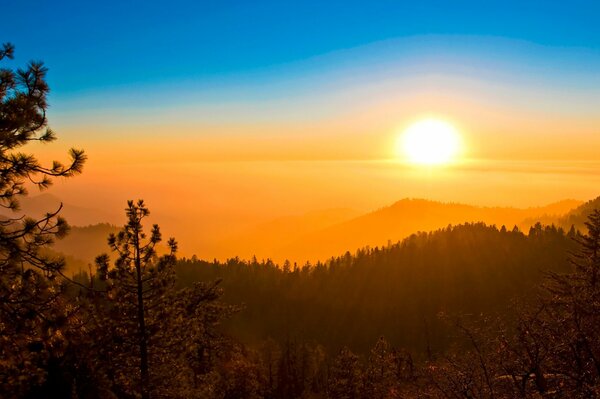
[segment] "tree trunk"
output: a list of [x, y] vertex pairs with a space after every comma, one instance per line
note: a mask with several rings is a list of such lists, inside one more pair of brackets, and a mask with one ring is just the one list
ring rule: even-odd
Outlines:
[[140, 362], [141, 382], [140, 391], [142, 399], [150, 399], [149, 386], [150, 384], [149, 373], [147, 341], [147, 336], [145, 322], [145, 315], [143, 297], [143, 290], [141, 264], [139, 242], [139, 233], [137, 230], [134, 245], [135, 243], [135, 263], [137, 282], [137, 291], [139, 331]]

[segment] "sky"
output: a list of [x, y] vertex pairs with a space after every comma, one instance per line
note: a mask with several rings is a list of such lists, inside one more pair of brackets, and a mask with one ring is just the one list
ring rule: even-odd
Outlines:
[[[394, 130], [423, 114], [440, 114], [477, 131], [486, 142], [490, 136], [531, 134], [536, 145], [541, 131], [557, 136], [574, 124], [583, 140], [594, 134], [600, 83], [600, 29], [594, 18], [600, 10], [596, 2], [432, 2], [229, 2], [176, 1], [30, 2], [10, 1], [4, 8], [10, 16], [0, 29], [1, 36], [17, 45], [17, 64], [41, 58], [50, 69], [52, 124], [64, 132], [62, 137], [112, 149], [114, 140], [128, 136], [137, 140], [150, 138], [150, 147], [163, 142], [167, 133], [176, 149], [184, 143], [191, 153], [182, 156], [192, 162], [199, 150], [205, 158], [386, 159]], [[574, 148], [563, 148], [563, 139], [555, 139], [536, 156], [528, 146], [517, 152], [477, 148], [478, 134], [474, 136], [474, 157], [553, 157], [592, 156]], [[149, 159], [182, 159], [144, 148]], [[474, 117], [464, 111], [482, 104], [489, 115]], [[332, 141], [348, 140], [343, 149], [331, 150]], [[498, 131], [486, 126], [484, 118]], [[536, 126], [542, 118], [547, 125]]]
[[[487, 205], [533, 206], [565, 198], [591, 199], [600, 180], [600, 23], [600, 3], [593, 1], [369, 1], [102, 1], [6, 1], [0, 40], [15, 43], [17, 56], [7, 66], [23, 65], [31, 59], [42, 59], [49, 68], [50, 98], [49, 122], [61, 139], [55, 145], [35, 148], [44, 158], [61, 157], [69, 146], [84, 147], [90, 158], [83, 176], [56, 185], [54, 193], [67, 201], [96, 208], [121, 209], [126, 199], [143, 197], [173, 229], [191, 220], [203, 227], [205, 237], [218, 230], [230, 231], [278, 216], [338, 207], [368, 211], [408, 196]], [[434, 117], [450, 122], [461, 132], [465, 150], [459, 164], [435, 170], [416, 169], [396, 159], [395, 144], [401, 131], [419, 119]]]

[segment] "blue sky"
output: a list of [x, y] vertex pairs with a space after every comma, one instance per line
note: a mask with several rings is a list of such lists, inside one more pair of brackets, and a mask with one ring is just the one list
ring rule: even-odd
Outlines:
[[201, 1], [184, 0], [162, 1], [31, 1], [9, 0], [2, 8], [6, 16], [0, 29], [0, 40], [16, 43], [18, 60], [42, 59], [52, 68], [51, 85], [57, 93], [72, 93], [139, 83], [157, 83], [200, 78], [225, 79], [229, 76], [306, 59], [383, 40], [426, 35], [459, 35], [516, 39], [545, 46], [584, 48], [597, 53], [600, 49], [600, 2], [594, 1], [274, 1]]

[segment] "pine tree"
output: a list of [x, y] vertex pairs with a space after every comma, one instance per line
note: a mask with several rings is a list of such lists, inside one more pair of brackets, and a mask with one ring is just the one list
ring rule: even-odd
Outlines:
[[599, 282], [600, 274], [600, 210], [596, 209], [589, 216], [585, 224], [588, 230], [587, 234], [576, 238], [580, 248], [579, 253], [574, 254], [573, 261], [577, 269], [579, 275], [587, 277], [585, 280], [589, 288], [593, 290], [598, 290], [597, 286]]
[[594, 210], [589, 216], [586, 225], [588, 232], [584, 235], [579, 234], [575, 239], [580, 249], [571, 256], [574, 272], [565, 275], [553, 274], [551, 283], [548, 288], [551, 296], [547, 304], [553, 322], [545, 328], [547, 339], [554, 343], [551, 367], [568, 376], [566, 385], [570, 385], [572, 390], [579, 395], [594, 397], [600, 396], [600, 344], [597, 339], [600, 334], [600, 261], [600, 210]]
[[[221, 293], [217, 282], [211, 284], [197, 283], [191, 288], [178, 288], [175, 270], [177, 244], [172, 238], [167, 241], [167, 253], [161, 256], [157, 255], [157, 247], [163, 239], [158, 225], [153, 226], [149, 235], [144, 232], [143, 221], [150, 213], [141, 200], [136, 203], [129, 201], [126, 210], [128, 222], [118, 234], [110, 234], [108, 241], [110, 248], [118, 256], [111, 268], [109, 255], [102, 255], [97, 258], [98, 278], [106, 285], [106, 290], [98, 295], [92, 294], [94, 306], [95, 332], [98, 337], [97, 357], [103, 364], [104, 371], [114, 383], [113, 391], [119, 396], [132, 395], [144, 398], [157, 397], [194, 397], [207, 390], [202, 385], [206, 382], [198, 373], [199, 356], [203, 356], [218, 339], [214, 328], [224, 316], [230, 312], [231, 308], [216, 302]], [[212, 366], [208, 368], [201, 374], [207, 374]]]
[[117, 328], [114, 332], [117, 339], [114, 349], [123, 349], [115, 354], [115, 363], [120, 363], [120, 368], [125, 369], [132, 367], [130, 355], [133, 351], [138, 359], [133, 376], [128, 373], [122, 375], [122, 385], [127, 386], [130, 380], [138, 381], [138, 388], [127, 387], [140, 393], [143, 399], [149, 398], [151, 390], [149, 348], [150, 342], [161, 330], [155, 323], [160, 323], [161, 305], [167, 306], [165, 294], [174, 287], [174, 278], [173, 267], [177, 245], [173, 238], [168, 241], [169, 253], [158, 258], [155, 247], [162, 239], [159, 227], [154, 225], [148, 238], [144, 232], [142, 222], [150, 213], [141, 200], [136, 203], [129, 201], [126, 211], [128, 222], [118, 234], [110, 234], [108, 241], [110, 247], [118, 256], [113, 268], [109, 267], [109, 255], [100, 255], [96, 260], [100, 280], [106, 282], [107, 298], [112, 306], [111, 318]]
[[384, 338], [380, 337], [371, 351], [368, 364], [366, 371], [366, 379], [365, 386], [367, 398], [389, 398], [394, 397], [398, 382], [398, 363], [395, 356], [395, 352]]
[[[54, 132], [49, 128], [46, 116], [48, 87], [46, 80], [47, 70], [41, 62], [31, 62], [26, 68], [14, 70], [6, 68], [0, 69], [0, 209], [4, 215], [0, 223], [0, 360], [0, 396], [8, 396], [23, 391], [45, 379], [45, 364], [52, 355], [62, 350], [66, 323], [73, 310], [62, 303], [61, 294], [64, 287], [60, 279], [65, 264], [62, 258], [48, 255], [44, 250], [58, 238], [64, 236], [68, 230], [67, 222], [59, 216], [60, 208], [51, 211], [38, 220], [19, 214], [20, 199], [28, 195], [27, 185], [43, 189], [50, 186], [54, 178], [71, 177], [81, 172], [86, 157], [82, 150], [70, 149], [71, 160], [67, 165], [55, 160], [50, 167], [43, 166], [34, 155], [22, 151], [22, 147], [32, 142], [50, 142], [56, 139]], [[15, 48], [10, 44], [4, 44], [0, 50], [0, 61], [13, 58]]]
[[353, 353], [347, 348], [343, 348], [335, 359], [332, 367], [330, 371], [328, 389], [328, 397], [332, 398], [347, 399], [358, 399], [362, 397], [363, 385], [363, 373], [358, 356]]

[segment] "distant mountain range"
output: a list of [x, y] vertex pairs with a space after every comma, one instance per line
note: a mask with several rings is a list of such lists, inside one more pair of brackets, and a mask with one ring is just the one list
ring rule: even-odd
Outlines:
[[360, 211], [344, 208], [315, 211], [300, 215], [281, 217], [265, 223], [260, 224], [218, 242], [218, 251], [228, 257], [238, 256], [245, 259], [249, 258], [255, 255], [259, 257], [272, 257], [281, 251], [283, 247], [306, 236], [354, 218], [360, 215]]
[[82, 263], [77, 265], [77, 268], [81, 267], [87, 271], [87, 264], [93, 264], [96, 257], [101, 254], [110, 252], [107, 240], [110, 233], [116, 233], [120, 227], [105, 223], [81, 227], [72, 226], [70, 232], [65, 238], [56, 241], [53, 248], [56, 251], [72, 257], [71, 264], [76, 259]]
[[[366, 214], [359, 215], [349, 210], [333, 210], [317, 212], [289, 218], [282, 218], [235, 235], [220, 243], [220, 247], [230, 250], [224, 252], [228, 257], [239, 256], [246, 259], [255, 254], [259, 259], [269, 257], [279, 262], [286, 259], [299, 262], [322, 260], [366, 246], [382, 246], [390, 242], [396, 242], [418, 231], [429, 231], [466, 222], [482, 222], [512, 229], [515, 225], [524, 231], [539, 221], [545, 224], [553, 224], [569, 228], [572, 220], [578, 229], [583, 227], [583, 221], [589, 212], [585, 208], [594, 208], [592, 200], [586, 204], [577, 200], [564, 200], [544, 206], [521, 209], [510, 207], [482, 207], [453, 203], [445, 203], [421, 199], [403, 199], [391, 205]], [[319, 215], [329, 215], [329, 218], [320, 218]]]
[[58, 252], [66, 256], [68, 268], [67, 272], [72, 273], [81, 270], [87, 270], [89, 264], [93, 264], [95, 257], [104, 252], [108, 252], [107, 238], [109, 233], [118, 231], [117, 227], [108, 223], [119, 220], [116, 214], [97, 209], [83, 207], [62, 202], [60, 198], [48, 193], [20, 199], [20, 209], [14, 213], [4, 210], [0, 213], [0, 217], [9, 217], [13, 218], [25, 215], [35, 218], [42, 218], [45, 214], [57, 211], [62, 203], [60, 215], [66, 219], [71, 227], [69, 234], [65, 238], [56, 241], [53, 247], [53, 251]]
[[20, 199], [20, 210], [13, 214], [8, 214], [7, 210], [1, 213], [2, 216], [8, 216], [12, 217], [24, 214], [35, 218], [39, 218], [47, 213], [54, 212], [59, 209], [61, 202], [63, 206], [60, 215], [66, 219], [70, 225], [79, 226], [84, 226], [102, 223], [113, 223], [121, 219], [115, 214], [99, 209], [83, 207], [62, 202], [61, 199], [51, 194], [45, 193], [44, 194]]
[[418, 231], [432, 231], [446, 226], [469, 222], [483, 222], [490, 225], [505, 226], [511, 228], [516, 225], [521, 229], [527, 229], [539, 220], [555, 223], [581, 205], [581, 201], [565, 200], [545, 206], [523, 209], [507, 207], [480, 207], [462, 204], [438, 202], [420, 199], [403, 199], [389, 206], [361, 216], [312, 232], [282, 246], [273, 256], [278, 257], [284, 256], [293, 259], [316, 261], [367, 246], [384, 246], [390, 242], [394, 243]]
[[[260, 259], [269, 258], [281, 263], [286, 259], [300, 263], [322, 260], [364, 247], [386, 246], [389, 242], [394, 243], [418, 231], [431, 231], [448, 226], [469, 222], [483, 222], [490, 225], [505, 226], [511, 230], [515, 225], [525, 232], [538, 221], [544, 224], [553, 224], [568, 229], [572, 225], [583, 231], [586, 217], [595, 208], [600, 206], [600, 198], [585, 203], [575, 200], [565, 200], [544, 206], [523, 209], [510, 207], [482, 207], [453, 203], [445, 203], [421, 199], [403, 199], [389, 206], [365, 214], [349, 209], [331, 209], [275, 219], [224, 239], [219, 240], [212, 245], [221, 258], [238, 256], [246, 260], [255, 255]], [[93, 262], [95, 256], [108, 251], [106, 241], [109, 234], [119, 228], [107, 222], [119, 219], [103, 211], [65, 204], [61, 214], [74, 226], [66, 238], [56, 243], [54, 249], [69, 256], [74, 264], [78, 260], [78, 268]], [[45, 194], [40, 196], [29, 198], [22, 202], [22, 211], [33, 216], [39, 216], [58, 207], [60, 200], [53, 196]]]

